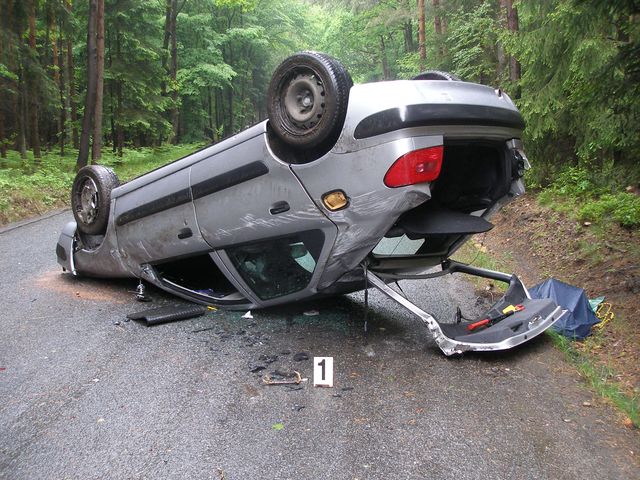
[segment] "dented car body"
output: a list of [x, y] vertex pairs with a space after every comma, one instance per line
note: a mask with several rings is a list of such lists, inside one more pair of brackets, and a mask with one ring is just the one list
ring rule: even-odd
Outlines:
[[[501, 350], [525, 342], [553, 324], [563, 311], [549, 300], [532, 300], [517, 276], [482, 270], [453, 262], [448, 258], [472, 235], [490, 230], [490, 217], [505, 203], [524, 192], [522, 176], [528, 165], [520, 138], [525, 124], [510, 98], [499, 90], [446, 77], [350, 85], [326, 56], [306, 52], [298, 63], [284, 65], [281, 70], [295, 75], [272, 81], [271, 94], [280, 104], [292, 127], [314, 129], [313, 120], [329, 114], [324, 102], [342, 101], [345, 105], [323, 140], [299, 141], [275, 130], [273, 116], [241, 133], [104, 192], [104, 171], [78, 177], [74, 186], [76, 220], [63, 229], [57, 248], [58, 262], [74, 275], [139, 278], [190, 301], [232, 309], [249, 309], [351, 292], [374, 286], [422, 319], [446, 355], [471, 350]], [[404, 278], [423, 278], [454, 272], [485, 276], [510, 284], [508, 291], [486, 315], [494, 320], [471, 330], [471, 322], [459, 318], [457, 324], [442, 323], [395, 292], [386, 283]], [[336, 100], [328, 83], [346, 81], [346, 98]], [[103, 231], [84, 230], [101, 214], [105, 216]], [[503, 316], [502, 312], [515, 304], [522, 309]]]

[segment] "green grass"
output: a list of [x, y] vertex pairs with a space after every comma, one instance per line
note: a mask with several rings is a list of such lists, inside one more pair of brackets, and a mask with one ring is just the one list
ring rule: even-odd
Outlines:
[[[482, 251], [482, 247], [478, 245], [476, 240], [472, 239], [461, 246], [451, 258], [462, 263], [470, 264], [475, 267], [492, 270], [501, 271], [504, 267], [493, 256], [486, 252]], [[506, 291], [508, 285], [504, 283], [491, 280], [480, 277], [471, 276], [464, 277], [469, 280], [478, 288], [483, 288], [489, 283], [493, 284], [498, 291], [502, 292]], [[510, 255], [510, 253], [504, 253]]]
[[[57, 153], [45, 153], [38, 163], [29, 151], [27, 160], [22, 161], [16, 151], [8, 151], [8, 158], [0, 160], [0, 225], [30, 217], [55, 208], [60, 208], [69, 205], [70, 191], [75, 174], [77, 151], [70, 150], [62, 157]], [[202, 145], [192, 144], [173, 146], [150, 147], [125, 150], [123, 157], [119, 158], [110, 151], [105, 149], [100, 163], [113, 168], [122, 182], [177, 159], [198, 149]]]
[[[594, 392], [611, 403], [620, 411], [630, 418], [636, 427], [640, 429], [640, 396], [625, 393], [624, 387], [616, 378], [616, 373], [611, 366], [603, 366], [596, 363], [597, 358], [579, 350], [574, 341], [570, 340], [551, 330], [547, 331], [557, 348], [563, 352], [568, 362], [575, 367], [586, 383]], [[473, 242], [467, 242], [454, 254], [454, 259], [466, 263], [470, 263], [477, 267], [495, 270], [509, 270], [498, 258], [480, 250]], [[487, 280], [474, 277], [470, 277], [472, 283], [481, 288], [486, 285]], [[593, 345], [598, 345], [600, 332], [595, 333], [585, 341]], [[507, 286], [497, 281], [495, 286], [500, 290], [504, 290]], [[589, 247], [584, 249], [593, 252]]]
[[612, 403], [615, 407], [628, 416], [636, 427], [640, 429], [640, 396], [626, 394], [618, 381], [616, 381], [616, 374], [610, 366], [606, 365], [596, 365], [588, 353], [583, 352], [576, 348], [576, 343], [549, 329], [547, 333], [552, 339], [554, 343], [564, 354], [568, 362], [574, 366], [585, 381], [595, 392]]

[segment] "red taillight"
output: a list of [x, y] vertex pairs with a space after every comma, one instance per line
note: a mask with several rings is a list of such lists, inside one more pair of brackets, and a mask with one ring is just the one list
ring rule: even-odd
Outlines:
[[438, 178], [441, 169], [443, 154], [443, 146], [437, 146], [413, 151], [404, 155], [394, 162], [384, 177], [384, 184], [389, 187], [398, 187], [433, 181]]

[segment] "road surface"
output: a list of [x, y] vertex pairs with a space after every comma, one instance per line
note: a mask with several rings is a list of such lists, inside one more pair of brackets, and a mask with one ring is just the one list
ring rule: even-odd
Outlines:
[[[581, 385], [545, 336], [509, 353], [445, 358], [418, 321], [376, 292], [371, 291], [368, 335], [363, 335], [364, 307], [361, 294], [310, 304], [253, 312], [254, 319], [241, 318], [245, 312], [214, 311], [200, 318], [153, 327], [124, 321], [126, 314], [175, 300], [153, 289], [154, 304], [135, 303], [132, 292], [136, 282], [80, 279], [62, 273], [54, 258], [57, 235], [72, 215], [65, 212], [0, 232], [0, 294], [3, 306], [0, 318], [0, 478], [5, 479], [429, 479], [640, 479], [638, 432], [622, 428], [619, 417]], [[457, 277], [430, 281], [429, 285], [407, 282], [402, 287], [410, 297], [439, 316], [451, 315], [458, 304], [467, 313], [478, 309], [472, 287]], [[332, 356], [335, 363], [335, 388], [314, 388], [311, 384], [313, 356]], [[298, 389], [264, 385], [260, 375], [277, 370], [296, 370], [309, 380]], [[293, 360], [299, 353], [307, 353], [310, 360]], [[317, 317], [303, 314], [318, 309]]]

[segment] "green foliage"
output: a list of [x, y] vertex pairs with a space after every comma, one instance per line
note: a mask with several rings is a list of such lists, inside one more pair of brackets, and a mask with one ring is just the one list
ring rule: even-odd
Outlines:
[[640, 227], [640, 197], [632, 193], [616, 191], [610, 179], [593, 174], [587, 167], [571, 166], [558, 172], [549, 187], [538, 194], [538, 200], [543, 205], [575, 216], [577, 220], [604, 223], [614, 221], [625, 227], [632, 228]]
[[453, 14], [449, 23], [451, 31], [446, 40], [446, 45], [448, 46], [451, 64], [451, 70], [465, 80], [488, 84], [495, 81], [496, 73], [496, 66], [495, 45], [497, 41], [495, 15], [495, 11], [490, 3], [483, 3], [478, 8]]
[[[48, 209], [68, 206], [70, 190], [75, 174], [75, 166], [77, 151], [71, 150], [62, 158], [58, 154], [48, 153], [43, 155], [39, 165], [36, 169], [33, 157], [29, 157], [26, 162], [21, 160], [16, 152], [10, 152], [5, 162], [5, 168], [0, 170], [0, 225], [8, 222], [47, 211]], [[124, 157], [120, 158], [111, 152], [104, 152], [101, 164], [113, 167], [122, 183], [136, 176], [163, 165], [188, 154], [200, 148], [201, 144], [187, 144], [178, 146], [164, 146], [153, 148], [130, 149], [126, 151]]]
[[569, 167], [557, 174], [552, 184], [551, 190], [564, 196], [576, 196], [593, 195], [596, 191], [596, 186], [593, 181], [593, 175], [587, 169], [578, 167]]
[[[575, 155], [582, 161], [591, 161], [594, 168], [612, 159], [619, 163], [632, 163], [640, 152], [640, 138], [636, 133], [640, 124], [639, 77], [629, 67], [630, 60], [623, 54], [638, 45], [638, 23], [623, 6], [608, 8], [599, 0], [586, 1], [568, 0], [535, 0], [519, 3], [520, 29], [518, 35], [502, 37], [508, 51], [516, 56], [522, 64], [521, 97], [519, 102], [527, 124], [528, 147], [537, 161], [552, 162], [563, 161]], [[564, 143], [568, 141], [574, 144], [572, 156], [562, 157], [559, 151], [548, 150], [548, 145]]]
[[631, 193], [621, 192], [614, 194], [605, 194], [595, 200], [588, 201], [579, 209], [577, 217], [581, 220], [596, 221], [600, 222], [609, 217], [613, 218], [617, 222], [626, 227], [635, 228], [640, 227], [640, 197]]

